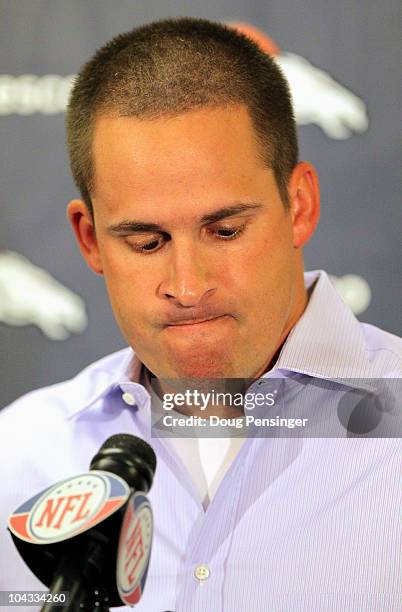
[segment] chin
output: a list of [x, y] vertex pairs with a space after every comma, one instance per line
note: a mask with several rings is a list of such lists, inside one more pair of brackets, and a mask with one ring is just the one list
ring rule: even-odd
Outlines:
[[227, 356], [207, 356], [200, 354], [194, 354], [184, 359], [178, 359], [176, 354], [174, 359], [170, 361], [170, 369], [172, 372], [172, 377], [183, 378], [230, 378], [235, 376], [232, 364], [227, 362]]

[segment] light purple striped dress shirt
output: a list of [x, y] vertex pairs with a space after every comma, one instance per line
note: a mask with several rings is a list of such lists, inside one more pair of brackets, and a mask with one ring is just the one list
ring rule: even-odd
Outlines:
[[[148, 439], [158, 456], [158, 466], [150, 496], [155, 518], [155, 537], [145, 593], [136, 609], [140, 612], [237, 612], [294, 611], [369, 612], [402, 611], [402, 447], [400, 438], [346, 439], [324, 438], [248, 438], [231, 464], [206, 512], [187, 470], [165, 439], [151, 438], [149, 395], [143, 386], [127, 378], [134, 354], [128, 348], [94, 363], [72, 380], [27, 394], [0, 413], [1, 492], [0, 590], [45, 590], [20, 559], [5, 528], [8, 515], [25, 500], [56, 481], [87, 470], [89, 462], [103, 441], [114, 433], [127, 432]], [[306, 273], [306, 286], [318, 279], [305, 312], [288, 337], [274, 370], [265, 374], [266, 378], [292, 371], [323, 379], [344, 378], [402, 378], [402, 340], [377, 328], [358, 322], [336, 293], [325, 272]], [[125, 392], [135, 397], [136, 406], [130, 406], [121, 398]]]

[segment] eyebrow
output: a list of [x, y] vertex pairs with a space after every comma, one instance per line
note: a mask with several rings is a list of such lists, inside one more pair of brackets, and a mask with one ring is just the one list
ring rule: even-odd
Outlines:
[[[240, 203], [225, 207], [201, 216], [200, 221], [201, 224], [206, 224], [215, 223], [226, 218], [234, 216], [241, 213], [252, 211], [256, 211], [262, 208], [262, 204], [254, 203]], [[133, 220], [125, 220], [117, 224], [112, 225], [107, 228], [108, 233], [115, 235], [124, 235], [132, 233], [140, 233], [153, 232], [166, 233], [166, 231], [161, 225], [154, 223], [150, 223]]]

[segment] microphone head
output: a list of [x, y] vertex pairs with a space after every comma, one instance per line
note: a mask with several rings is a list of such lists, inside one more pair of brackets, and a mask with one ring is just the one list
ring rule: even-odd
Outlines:
[[110, 436], [102, 445], [97, 453], [93, 458], [90, 465], [90, 470], [102, 470], [111, 472], [123, 478], [130, 486], [136, 490], [147, 492], [151, 486], [157, 462], [155, 453], [150, 445], [142, 439], [130, 434], [123, 433]]
[[153, 449], [145, 440], [133, 435], [125, 433], [121, 433], [119, 434], [115, 434], [110, 437], [103, 443], [98, 452], [104, 449], [113, 448], [120, 449], [124, 452], [127, 452], [133, 455], [137, 455], [143, 458], [149, 465], [153, 472], [155, 472], [157, 460]]

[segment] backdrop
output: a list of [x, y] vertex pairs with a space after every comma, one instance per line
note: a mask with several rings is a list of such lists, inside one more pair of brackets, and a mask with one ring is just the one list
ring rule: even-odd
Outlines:
[[82, 261], [65, 218], [65, 203], [77, 194], [69, 173], [64, 141], [64, 109], [72, 76], [97, 48], [113, 36], [132, 27], [162, 17], [183, 15], [249, 23], [265, 31], [276, 45], [276, 56], [289, 78], [296, 105], [299, 128], [301, 157], [313, 161], [319, 172], [322, 194], [322, 217], [319, 229], [306, 250], [306, 268], [324, 268], [337, 278], [338, 287], [360, 318], [398, 334], [401, 328], [400, 277], [401, 246], [400, 169], [399, 164], [401, 91], [399, 86], [401, 9], [399, 0], [386, 0], [380, 3], [369, 0], [341, 0], [331, 3], [314, 0], [227, 0], [179, 1], [89, 0], [0, 0], [0, 171], [1, 175], [0, 244], [0, 282], [1, 407], [28, 390], [69, 378], [91, 361], [124, 346], [110, 309], [102, 279], [92, 274]]

